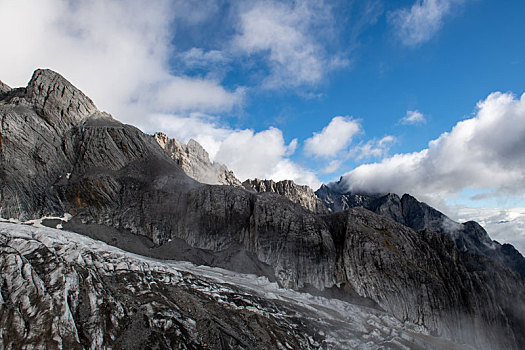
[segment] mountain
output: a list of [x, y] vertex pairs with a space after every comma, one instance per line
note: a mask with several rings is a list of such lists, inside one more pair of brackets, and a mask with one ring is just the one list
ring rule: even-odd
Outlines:
[[[168, 348], [166, 336], [175, 344], [178, 336], [187, 348], [203, 348], [209, 341], [216, 348], [247, 348], [261, 341], [269, 347], [284, 339], [298, 339], [287, 348], [316, 348], [301, 341], [301, 334], [313, 334], [308, 325], [323, 323], [334, 332], [319, 331], [310, 343], [330, 344], [336, 331], [350, 328], [346, 348], [357, 347], [372, 336], [382, 338], [388, 348], [413, 347], [399, 340], [391, 319], [419, 330], [410, 338], [424, 348], [441, 348], [433, 341], [426, 347], [419, 333], [430, 334], [454, 348], [466, 344], [479, 349], [503, 348], [518, 349], [525, 347], [525, 278], [482, 255], [458, 249], [451, 236], [428, 230], [416, 230], [360, 207], [330, 214], [317, 214], [276, 193], [261, 193], [236, 186], [210, 185], [192, 180], [157, 140], [97, 109], [91, 100], [58, 74], [49, 70], [36, 70], [27, 87], [8, 90], [0, 94], [1, 141], [0, 146], [0, 217], [61, 228], [95, 237], [132, 252], [112, 256], [115, 248], [104, 247], [92, 254], [81, 246], [95, 244], [86, 238], [63, 231], [47, 231], [17, 236], [21, 228], [5, 228], [0, 244], [10, 264], [1, 264], [2, 299], [22, 306], [21, 317], [4, 303], [0, 304], [1, 330], [28, 324], [29, 331], [7, 332], [21, 338], [2, 337], [3, 345], [36, 341], [53, 343], [72, 329], [71, 319], [89, 334], [78, 338], [81, 344], [96, 348], [101, 335], [117, 347], [149, 339], [153, 347]], [[225, 281], [210, 286], [200, 282], [208, 268], [200, 267], [194, 284], [211, 294], [194, 296], [194, 287], [182, 291], [168, 284], [175, 274], [170, 261], [179, 259], [213, 265], [274, 280], [285, 291], [277, 293], [286, 301], [291, 292], [294, 296], [294, 305], [284, 321], [280, 317], [281, 306], [273, 308], [274, 296], [257, 294], [254, 286], [232, 293], [237, 275], [231, 271]], [[40, 319], [54, 304], [64, 316], [64, 327], [31, 326], [51, 324], [58, 312]], [[362, 306], [383, 312], [378, 320], [362, 317]], [[330, 307], [312, 306], [303, 299], [327, 297]], [[230, 297], [248, 309], [225, 307]], [[325, 321], [337, 308], [344, 320]], [[179, 312], [181, 300], [192, 300], [193, 306]], [[214, 342], [202, 334], [213, 331]], [[94, 294], [101, 296], [102, 304], [95, 302]], [[53, 304], [61, 295], [66, 302]], [[378, 338], [366, 346], [377, 347]], [[40, 286], [32, 294], [30, 285]], [[21, 287], [9, 284], [16, 279]], [[253, 316], [254, 309], [264, 310]], [[154, 260], [132, 254], [151, 256]], [[78, 250], [86, 253], [73, 255]]]
[[187, 144], [180, 142], [175, 139], [171, 139], [166, 135], [160, 132], [156, 132], [153, 137], [159, 144], [170, 156], [174, 160], [180, 165], [187, 175], [199, 182], [209, 184], [227, 185], [236, 186], [241, 186], [241, 182], [237, 179], [232, 171], [229, 171], [225, 165], [215, 162], [211, 162], [207, 152], [197, 141], [190, 139]]
[[271, 193], [276, 193], [283, 196], [309, 210], [315, 213], [325, 214], [329, 213], [329, 211], [322, 202], [315, 194], [311, 188], [305, 185], [298, 185], [291, 180], [285, 180], [277, 182], [270, 180], [249, 179], [241, 183], [245, 188], [260, 193], [268, 192]]
[[316, 194], [328, 208], [334, 211], [340, 211], [355, 207], [362, 207], [416, 230], [427, 230], [450, 235], [455, 242], [457, 247], [461, 251], [467, 251], [473, 254], [485, 256], [525, 276], [525, 258], [510, 244], [501, 244], [491, 239], [486, 231], [477, 223], [473, 221], [458, 223], [452, 220], [442, 213], [406, 193], [401, 198], [395, 194], [361, 194], [344, 191], [344, 185], [337, 183], [330, 186], [322, 185]]
[[5, 348], [19, 348], [23, 347], [80, 349], [94, 348], [142, 349], [146, 348], [175, 349], [219, 348], [248, 349], [309, 349], [328, 348], [333, 349], [399, 347], [422, 349], [446, 347], [458, 349], [465, 348], [427, 334], [420, 326], [407, 322], [401, 322], [384, 311], [280, 288], [277, 284], [253, 275], [234, 274], [226, 270], [198, 266], [184, 262], [163, 262], [134, 255], [94, 240], [69, 232], [5, 223], [0, 223], [0, 275], [9, 278], [2, 281], [0, 321], [2, 325], [2, 342]]

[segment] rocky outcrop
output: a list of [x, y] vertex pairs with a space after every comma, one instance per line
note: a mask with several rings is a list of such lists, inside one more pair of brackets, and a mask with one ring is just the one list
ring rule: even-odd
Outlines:
[[382, 195], [378, 194], [361, 194], [345, 192], [341, 188], [341, 184], [332, 184], [332, 186], [323, 185], [316, 193], [323, 201], [326, 206], [335, 211], [340, 211], [355, 207], [362, 207], [416, 230], [426, 230], [448, 234], [453, 238], [459, 250], [485, 256], [525, 276], [525, 258], [510, 244], [501, 245], [499, 242], [491, 240], [488, 234], [478, 223], [471, 221], [464, 223], [458, 223], [452, 220], [442, 213], [426, 204], [405, 193], [401, 198], [395, 194]]
[[305, 185], [298, 185], [291, 180], [285, 180], [277, 182], [270, 180], [249, 179], [241, 183], [245, 188], [260, 193], [267, 192], [280, 194], [295, 203], [315, 213], [327, 214], [329, 212], [320, 199], [315, 194], [311, 188]]
[[6, 84], [1, 81], [0, 82], [0, 94], [2, 94], [7, 92], [11, 90], [11, 88]]
[[[513, 347], [515, 343], [522, 344], [525, 340], [522, 332], [517, 330], [509, 332], [508, 325], [513, 324], [511, 328], [525, 323], [525, 299], [524, 280], [521, 276], [482, 256], [458, 251], [450, 236], [424, 230], [417, 232], [387, 218], [381, 217], [363, 208], [352, 208], [327, 217], [337, 251], [339, 282], [345, 282], [361, 295], [376, 300], [381, 307], [392, 312], [401, 320], [411, 320], [427, 326], [437, 334], [459, 338], [477, 348], [500, 348]], [[476, 323], [480, 320], [487, 325], [487, 329]]]
[[225, 165], [215, 162], [211, 162], [207, 151], [196, 141], [191, 139], [185, 144], [160, 132], [156, 132], [153, 137], [159, 144], [170, 156], [174, 160], [180, 165], [187, 175], [201, 183], [237, 186], [241, 186], [241, 182], [237, 179], [232, 171], [229, 171]]
[[[364, 209], [353, 209], [333, 214], [320, 215], [307, 210], [278, 193], [259, 193], [232, 186], [216, 186], [203, 184], [191, 179], [154, 138], [129, 125], [125, 125], [98, 111], [85, 115], [72, 108], [64, 110], [63, 120], [70, 121], [54, 128], [50, 121], [60, 122], [60, 117], [40, 115], [41, 103], [26, 96], [26, 89], [16, 89], [0, 96], [0, 109], [2, 120], [2, 138], [10, 141], [1, 144], [1, 217], [37, 218], [43, 215], [71, 213], [72, 221], [92, 227], [108, 227], [148, 238], [156, 247], [169, 247], [170, 241], [182, 240], [191, 247], [216, 252], [231, 250], [245, 251], [273, 268], [275, 277], [281, 286], [295, 289], [314, 287], [320, 290], [337, 287], [349, 294], [367, 298], [398, 320], [416, 323], [423, 329], [482, 349], [499, 348], [519, 349], [525, 347], [524, 328], [525, 283], [522, 277], [481, 256], [458, 250], [449, 236], [424, 230], [417, 231]], [[151, 273], [150, 284], [162, 285], [165, 276]], [[129, 272], [132, 287], [141, 281], [134, 272]], [[231, 322], [250, 322], [238, 315], [231, 315]], [[15, 94], [26, 103], [22, 108], [12, 100]], [[81, 270], [83, 278], [96, 278], [87, 271]], [[154, 295], [168, 295], [162, 286]], [[60, 111], [60, 107], [48, 105], [48, 111]], [[85, 295], [79, 305], [89, 306]], [[117, 290], [110, 295], [128, 297]], [[140, 314], [140, 319], [151, 321], [148, 315]], [[138, 269], [139, 276], [150, 268]], [[23, 169], [28, 169], [29, 176], [23, 176]], [[168, 296], [163, 302], [173, 305]], [[27, 140], [20, 144], [11, 140]], [[392, 207], [391, 213], [400, 214]], [[60, 100], [58, 105], [69, 104]], [[264, 327], [275, 327], [267, 323]]]

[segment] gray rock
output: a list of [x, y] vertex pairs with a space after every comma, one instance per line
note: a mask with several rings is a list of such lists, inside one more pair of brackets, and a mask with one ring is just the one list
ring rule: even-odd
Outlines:
[[362, 207], [416, 230], [427, 230], [450, 235], [454, 240], [459, 250], [485, 256], [525, 276], [525, 258], [510, 244], [502, 245], [498, 242], [491, 239], [488, 234], [478, 223], [471, 221], [464, 223], [455, 222], [437, 210], [405, 193], [401, 198], [395, 194], [363, 194], [344, 192], [344, 184], [333, 184], [329, 186], [323, 185], [316, 193], [323, 201], [326, 206], [332, 210], [339, 211], [354, 207]]
[[10, 91], [11, 89], [11, 87], [10, 87], [6, 84], [1, 81], [0, 82], [0, 94], [6, 93]]
[[[398, 320], [420, 324], [421, 328], [482, 349], [499, 348], [519, 349], [525, 347], [524, 330], [525, 283], [523, 277], [481, 256], [458, 250], [449, 236], [429, 231], [417, 231], [364, 209], [321, 215], [312, 212], [276, 193], [255, 193], [239, 187], [206, 185], [191, 179], [154, 138], [129, 125], [125, 125], [100, 112], [84, 113], [85, 108], [60, 109], [62, 105], [84, 105], [61, 101], [44, 103], [46, 111], [59, 114], [44, 116], [41, 99], [30, 97], [27, 89], [14, 89], [0, 97], [3, 142], [1, 149], [1, 216], [21, 219], [70, 213], [76, 222], [93, 227], [100, 225], [142, 236], [159, 249], [179, 240], [192, 247], [214, 253], [238, 249], [272, 267], [276, 279], [283, 287], [300, 289], [314, 287], [320, 290], [339, 286], [352, 295], [368, 298]], [[399, 201], [392, 195], [384, 212], [406, 218], [405, 213], [394, 208]], [[142, 281], [142, 272], [130, 272], [131, 286]], [[230, 315], [240, 326], [248, 320], [237, 315]], [[61, 77], [49, 77], [48, 81], [58, 81], [66, 86]], [[130, 330], [122, 340], [134, 339]], [[82, 271], [83, 279], [92, 276], [89, 271]], [[152, 275], [150, 284], [161, 282]], [[168, 289], [154, 290], [164, 296]], [[266, 329], [272, 329], [273, 325], [265, 322]], [[210, 307], [219, 307], [214, 299]], [[63, 91], [75, 91], [69, 86]], [[88, 302], [78, 302], [86, 308]], [[118, 290], [109, 295], [120, 295]]]
[[324, 214], [330, 213], [329, 211], [322, 202], [315, 194], [311, 188], [305, 185], [298, 185], [291, 180], [285, 180], [277, 182], [270, 180], [249, 179], [241, 183], [245, 188], [259, 193], [268, 192], [280, 194], [295, 203], [315, 213]]
[[385, 312], [340, 301], [317, 297], [280, 288], [264, 279], [198, 266], [183, 262], [163, 262], [130, 254], [97, 241], [71, 233], [48, 229], [0, 223], [0, 347], [4, 348], [133, 349], [343, 349], [355, 348], [468, 349], [447, 339], [430, 336], [420, 326], [407, 322], [401, 322]]
[[207, 152], [197, 141], [190, 139], [187, 145], [172, 138], [171, 139], [166, 135], [160, 132], [156, 132], [154, 137], [161, 147], [166, 150], [172, 159], [180, 165], [187, 175], [201, 183], [222, 185], [241, 186], [241, 182], [237, 179], [232, 171], [229, 171], [225, 165], [215, 162], [211, 162]]

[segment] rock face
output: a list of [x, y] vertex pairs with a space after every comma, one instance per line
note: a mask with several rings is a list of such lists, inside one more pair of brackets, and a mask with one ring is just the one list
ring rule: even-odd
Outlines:
[[309, 187], [304, 185], [298, 185], [291, 180], [285, 180], [277, 182], [270, 180], [249, 179], [241, 183], [245, 188], [259, 193], [268, 192], [280, 194], [295, 203], [315, 213], [327, 214], [329, 211], [322, 202], [315, 194], [313, 190]]
[[335, 211], [340, 211], [355, 207], [362, 207], [370, 210], [382, 216], [390, 218], [415, 230], [426, 230], [449, 234], [454, 240], [459, 250], [485, 256], [502, 264], [507, 267], [516, 271], [525, 277], [525, 258], [510, 244], [502, 245], [496, 241], [491, 240], [488, 234], [478, 223], [471, 221], [464, 223], [458, 223], [452, 220], [442, 213], [426, 204], [405, 193], [401, 198], [395, 194], [380, 195], [376, 194], [359, 194], [346, 192], [340, 189], [340, 185], [335, 184], [330, 187], [323, 185], [316, 193], [323, 201], [326, 206]]
[[408, 322], [403, 323], [382, 311], [286, 290], [255, 276], [234, 274], [227, 271], [196, 266], [185, 262], [164, 263], [130, 254], [102, 243], [68, 232], [10, 224], [0, 223], [0, 278], [1, 288], [0, 321], [1, 327], [0, 348], [63, 348], [72, 349], [95, 348], [142, 349], [147, 348], [168, 349], [298, 349], [399, 348], [423, 349], [442, 348], [467, 349], [451, 342], [428, 335], [422, 327]]
[[[71, 222], [91, 228], [109, 228], [137, 235], [137, 239], [147, 238], [157, 249], [169, 248], [173, 242], [182, 241], [191, 247], [219, 253], [233, 250], [256, 258], [260, 263], [271, 267], [278, 283], [285, 288], [341, 289], [344, 293], [365, 298], [402, 322], [412, 322], [435, 335], [483, 349], [499, 348], [518, 349], [525, 347], [525, 311], [525, 282], [523, 277], [482, 256], [458, 249], [449, 235], [423, 230], [417, 231], [365, 209], [353, 209], [332, 214], [316, 214], [276, 193], [258, 193], [237, 187], [206, 185], [191, 179], [154, 138], [131, 126], [122, 124], [96, 109], [88, 99], [55, 72], [37, 71], [27, 88], [11, 90], [0, 96], [1, 137], [0, 162], [1, 217], [24, 220], [48, 215], [59, 216], [69, 213], [73, 216]], [[128, 292], [119, 292], [126, 285], [136, 286], [147, 278], [149, 285], [157, 284], [155, 295], [169, 294], [165, 281], [168, 275], [149, 273], [147, 267], [114, 277], [117, 289], [104, 288], [113, 274], [103, 277], [70, 265], [71, 270], [89, 283], [71, 289], [81, 291], [98, 287], [111, 308], [100, 307], [101, 312], [120, 309], [116, 300], [131, 302]], [[251, 332], [252, 318], [240, 311], [220, 326], [236, 324]], [[151, 304], [157, 315], [170, 315], [167, 310], [178, 303], [169, 296], [158, 306]], [[145, 328], [141, 322], [127, 333], [107, 331], [117, 339], [131, 339]], [[181, 324], [177, 317], [167, 316], [172, 323], [162, 321], [157, 325], [169, 334], [179, 334], [168, 325]], [[46, 328], [35, 336], [44, 341], [53, 341], [60, 331]], [[88, 310], [79, 315], [93, 332], [83, 338], [87, 342], [95, 342], [96, 327], [89, 324]], [[87, 302], [89, 293], [80, 298], [70, 297], [72, 306], [78, 299], [78, 307], [97, 307]], [[270, 332], [280, 332], [277, 324], [261, 320], [260, 326]], [[202, 329], [195, 334], [180, 326], [179, 330], [190, 342], [193, 336], [202, 336]], [[252, 347], [241, 345], [227, 339], [221, 346], [227, 348]], [[118, 324], [133, 324], [134, 319], [114, 315]], [[146, 309], [136, 318], [154, 325]], [[6, 318], [0, 318], [3, 330], [14, 316], [8, 312]], [[217, 298], [208, 306], [224, 310]], [[147, 299], [147, 289], [131, 292]], [[289, 343], [292, 348], [309, 347], [304, 343]], [[62, 249], [50, 250], [55, 258], [60, 258]], [[55, 288], [64, 292], [69, 284], [65, 282]], [[145, 337], [163, 338], [154, 330]], [[35, 254], [35, 269], [39, 264], [40, 255]], [[28, 281], [32, 266], [22, 278]], [[215, 294], [220, 298], [230, 292], [224, 291]], [[82, 254], [85, 259], [98, 259], [88, 254]], [[23, 258], [14, 256], [9, 259], [24, 262]], [[109, 316], [102, 319], [113, 324]], [[108, 232], [100, 229], [99, 236]]]
[[5, 93], [11, 90], [11, 88], [6, 84], [1, 81], [0, 82], [0, 94]]
[[174, 160], [180, 165], [187, 175], [201, 183], [220, 185], [241, 186], [241, 182], [236, 178], [233, 172], [228, 170], [226, 166], [222, 164], [210, 161], [208, 152], [196, 141], [190, 138], [187, 145], [160, 132], [156, 132], [153, 137], [159, 144], [170, 156]]

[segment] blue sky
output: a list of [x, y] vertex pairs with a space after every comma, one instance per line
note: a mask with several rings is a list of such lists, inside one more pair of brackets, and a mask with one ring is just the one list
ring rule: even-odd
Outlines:
[[[6, 28], [16, 28], [17, 35], [4, 36], [0, 61], [0, 79], [11, 86], [25, 86], [33, 70], [41, 66], [58, 71], [93, 99], [98, 107], [124, 122], [134, 124], [146, 132], [162, 131], [185, 142], [194, 137], [208, 150], [213, 159], [227, 165], [242, 180], [253, 177], [292, 180], [315, 187], [342, 177], [349, 190], [404, 193], [408, 192], [459, 219], [488, 216], [485, 224], [511, 242], [518, 236], [525, 242], [525, 133], [525, 45], [523, 23], [525, 1], [460, 0], [354, 1], [286, 1], [268, 0], [220, 1], [158, 0], [145, 5], [141, 0], [47, 1], [0, 1], [0, 20]], [[517, 225], [504, 227], [495, 225], [504, 219]]]

